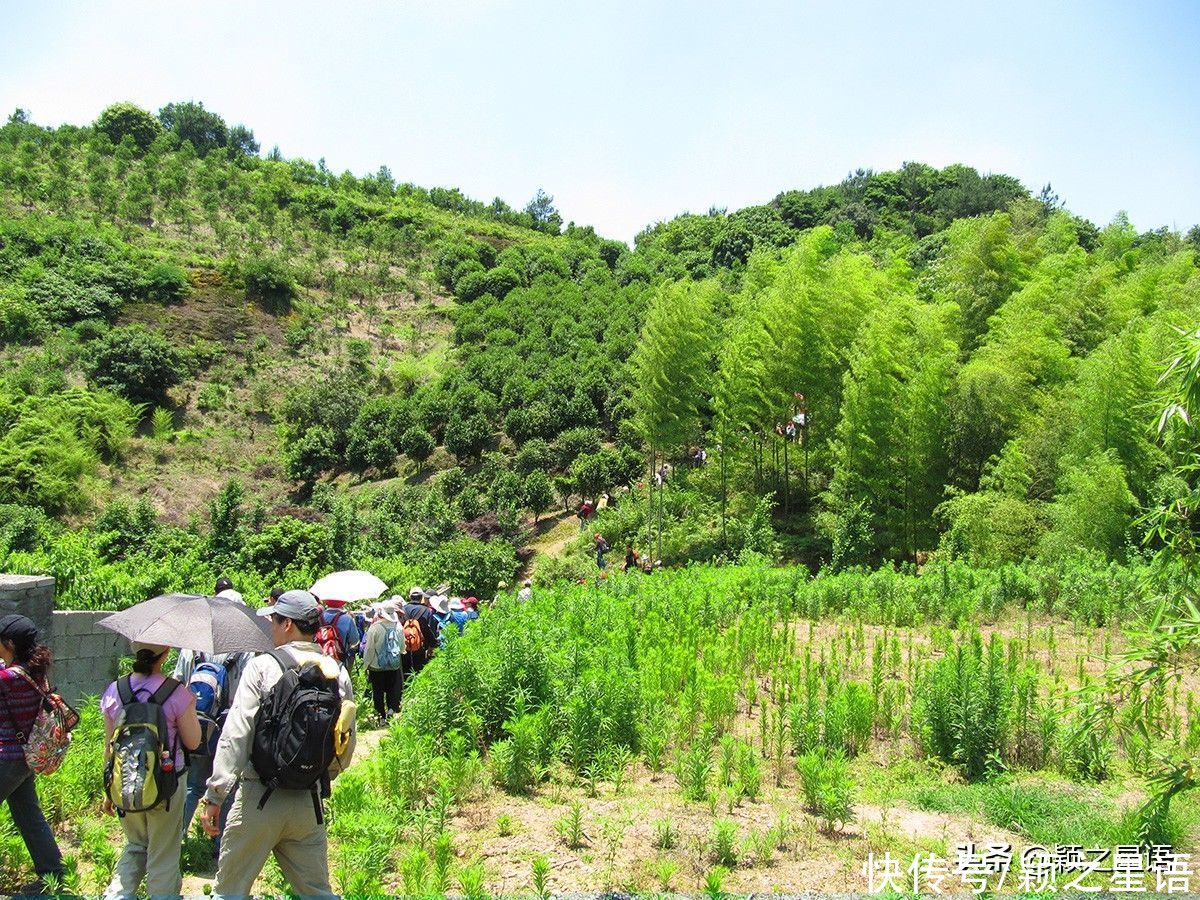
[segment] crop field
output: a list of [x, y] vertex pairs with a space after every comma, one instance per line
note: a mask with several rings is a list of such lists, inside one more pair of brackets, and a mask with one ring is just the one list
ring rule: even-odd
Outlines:
[[[703, 567], [537, 590], [527, 604], [505, 594], [465, 636], [452, 640], [407, 690], [401, 718], [386, 731], [364, 731], [354, 767], [335, 782], [329, 809], [334, 887], [345, 894], [539, 894], [584, 890], [729, 893], [868, 890], [870, 859], [895, 858], [906, 880], [914, 857], [939, 859], [951, 870], [943, 889], [963, 890], [953, 874], [957, 844], [1009, 845], [1013, 859], [1005, 891], [1021, 889], [1021, 854], [1030, 847], [1166, 844], [1190, 853], [1198, 809], [1187, 794], [1147, 817], [1145, 774], [1157, 747], [1200, 745], [1200, 721], [1191, 715], [1198, 685], [1194, 672], [1162, 674], [1141, 691], [1115, 696], [1105, 671], [1127, 646], [1123, 629], [1143, 616], [1149, 603], [1137, 570], [1110, 565], [990, 570], [937, 564], [920, 574], [854, 571], [811, 579], [804, 570], [758, 566]], [[119, 848], [116, 821], [98, 816], [100, 724], [93, 704], [65, 768], [41, 782], [43, 801], [72, 856], [69, 889], [96, 893], [106, 884]], [[28, 874], [21, 840], [6, 818], [0, 833], [0, 877], [6, 885]], [[196, 835], [185, 844], [186, 890], [200, 893], [215, 871], [206, 843]], [[257, 887], [268, 894], [287, 890], [272, 863]], [[1110, 875], [1095, 874], [1083, 884], [1105, 886]]]

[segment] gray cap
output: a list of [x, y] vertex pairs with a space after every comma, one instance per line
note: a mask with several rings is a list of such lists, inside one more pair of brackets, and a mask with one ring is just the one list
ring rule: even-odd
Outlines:
[[295, 620], [306, 620], [316, 618], [319, 608], [316, 598], [310, 592], [303, 590], [290, 590], [281, 595], [273, 605], [264, 606], [257, 611], [258, 616], [266, 617], [275, 614]]

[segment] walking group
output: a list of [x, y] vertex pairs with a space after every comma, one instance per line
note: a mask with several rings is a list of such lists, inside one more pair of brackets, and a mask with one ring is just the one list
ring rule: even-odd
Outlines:
[[[478, 615], [478, 601], [412, 587], [407, 596], [374, 601], [355, 611], [348, 605], [364, 598], [318, 600], [325, 578], [308, 590], [274, 590], [259, 610], [251, 611], [227, 578], [215, 585], [214, 596], [164, 595], [106, 618], [99, 623], [131, 638], [132, 671], [109, 684], [99, 698], [105, 729], [103, 810], [119, 816], [125, 842], [104, 897], [108, 899], [181, 895], [181, 848], [198, 809], [202, 831], [212, 839], [217, 865], [215, 896], [246, 897], [272, 853], [295, 896], [331, 896], [324, 805], [333, 779], [350, 764], [355, 749], [357, 712], [350, 670], [361, 659], [379, 724], [399, 713], [404, 682], [424, 666], [452, 628], [459, 633]], [[8, 614], [0, 624], [0, 799], [5, 799], [31, 857], [38, 880], [19, 889], [21, 894], [41, 894], [62, 883], [64, 861], [37, 799], [34, 775], [51, 773], [65, 754], [77, 716], [50, 688], [51, 655], [30, 618]], [[368, 596], [379, 597], [386, 587], [376, 579]], [[173, 648], [178, 650], [170, 675], [164, 670]]]

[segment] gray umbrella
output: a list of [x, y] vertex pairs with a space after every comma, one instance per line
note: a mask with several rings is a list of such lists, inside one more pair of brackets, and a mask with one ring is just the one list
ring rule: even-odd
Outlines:
[[140, 603], [100, 620], [97, 624], [122, 635], [132, 641], [212, 653], [271, 650], [273, 646], [267, 621], [245, 606], [225, 598], [182, 594], [166, 594]]

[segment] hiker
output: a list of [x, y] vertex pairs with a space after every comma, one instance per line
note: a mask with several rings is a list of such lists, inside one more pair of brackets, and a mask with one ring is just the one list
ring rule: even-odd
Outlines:
[[622, 571], [627, 573], [632, 569], [636, 569], [640, 568], [640, 558], [636, 551], [632, 545], [627, 545], [627, 547], [622, 567]]
[[25, 615], [9, 614], [0, 619], [0, 659], [5, 664], [0, 670], [0, 756], [0, 800], [7, 801], [11, 817], [31, 857], [37, 880], [19, 889], [18, 894], [41, 894], [46, 879], [62, 879], [64, 872], [61, 853], [39, 805], [33, 774], [25, 759], [26, 739], [42, 705], [42, 693], [49, 691], [48, 676], [52, 658], [49, 648], [42, 643], [36, 624]]
[[365, 616], [369, 623], [366, 634], [363, 658], [371, 691], [376, 717], [380, 724], [386, 722], [387, 716], [398, 714], [400, 710], [403, 680], [402, 666], [405, 644], [403, 632], [394, 606], [386, 604], [368, 606]]
[[[220, 805], [238, 785], [224, 834], [214, 893], [224, 897], [247, 897], [269, 854], [273, 853], [294, 894], [302, 896], [331, 896], [328, 866], [327, 837], [321, 798], [328, 795], [328, 782], [348, 766], [355, 746], [353, 689], [348, 671], [322, 652], [314, 640], [322, 615], [315, 596], [305, 590], [285, 592], [274, 605], [260, 609], [257, 614], [269, 618], [274, 652], [257, 655], [247, 664], [223, 730], [204, 800], [202, 824], [209, 836], [217, 834]], [[292, 732], [289, 727], [297, 719], [314, 723], [302, 732]], [[286, 766], [277, 753], [286, 745], [291, 766]]]
[[264, 601], [265, 605], [274, 605], [278, 599], [285, 591], [285, 589], [281, 587], [274, 587], [270, 592], [268, 596]]
[[[186, 686], [161, 672], [169, 647], [133, 642], [134, 661], [131, 673], [109, 684], [99, 703], [105, 722], [105, 795], [102, 808], [107, 815], [118, 813], [126, 841], [104, 899], [136, 898], [143, 880], [149, 897], [174, 896], [181, 894], [180, 839], [187, 786], [183, 773], [187, 763], [187, 752], [201, 744], [201, 726], [195, 710], [196, 697]], [[165, 735], [159, 729], [165, 722]]]
[[456, 598], [450, 601], [450, 614], [459, 634], [462, 635], [468, 622], [479, 618], [478, 599], [472, 596], [464, 598]]
[[244, 605], [244, 600], [241, 594], [235, 590], [233, 584], [229, 578], [222, 576], [216, 582], [214, 590], [214, 596], [223, 597]]
[[516, 599], [520, 602], [528, 602], [532, 597], [532, 581], [528, 578], [523, 581], [523, 586], [518, 592]]
[[354, 659], [358, 654], [361, 643], [361, 634], [353, 616], [344, 609], [346, 601], [334, 599], [324, 599], [322, 603], [321, 623], [316, 635], [316, 642], [324, 653], [344, 664], [348, 669], [352, 669]]
[[445, 642], [445, 627], [451, 622], [449, 597], [444, 594], [436, 594], [429, 598], [429, 606], [433, 613], [437, 631], [437, 646], [442, 647]]
[[595, 538], [595, 551], [598, 568], [603, 572], [606, 565], [604, 555], [610, 550], [610, 546], [605, 540], [600, 533], [596, 533]]
[[[178, 652], [172, 677], [189, 688], [196, 697], [196, 712], [201, 723], [202, 741], [189, 758], [186, 797], [183, 810], [181, 840], [185, 839], [212, 772], [213, 760], [225, 716], [235, 694], [245, 665], [254, 654], [248, 653], [232, 653], [210, 654], [185, 649]], [[217, 594], [245, 606], [240, 594], [231, 588]], [[232, 794], [221, 808], [220, 826], [223, 831], [232, 799]], [[220, 857], [220, 830], [213, 840], [214, 857]], [[229, 595], [237, 595], [236, 601]]]
[[579, 508], [577, 514], [580, 524], [580, 531], [584, 530], [588, 521], [596, 509], [594, 505], [589, 499], [584, 499]]
[[431, 657], [437, 641], [437, 622], [424, 591], [417, 585], [410, 589], [408, 602], [404, 604], [402, 611], [405, 622], [414, 622], [419, 626], [421, 645], [420, 649], [406, 651], [404, 669], [406, 677], [413, 675], [420, 671]]

